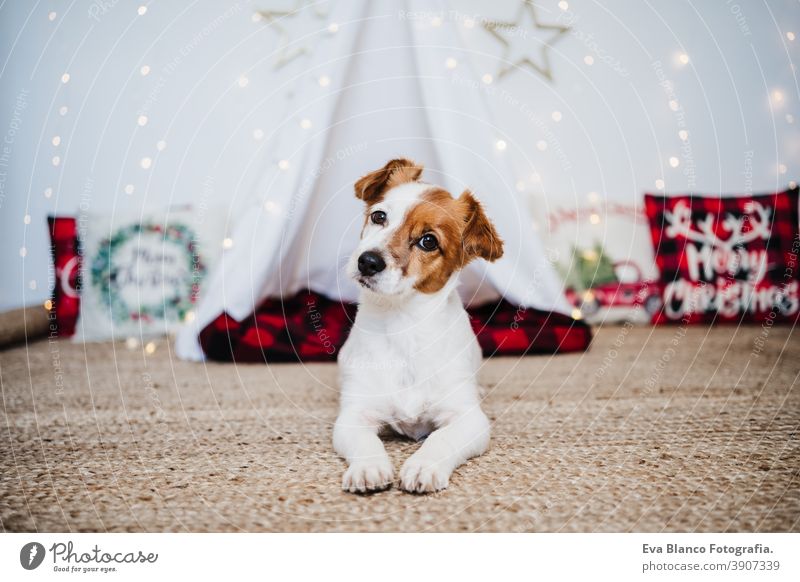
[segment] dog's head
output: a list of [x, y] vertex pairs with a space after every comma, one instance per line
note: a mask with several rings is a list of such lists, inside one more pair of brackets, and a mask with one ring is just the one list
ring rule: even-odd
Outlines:
[[503, 255], [503, 243], [477, 199], [467, 190], [456, 198], [442, 188], [419, 181], [423, 168], [406, 159], [395, 159], [358, 180], [355, 185], [355, 193], [367, 206], [359, 245], [348, 263], [348, 273], [363, 287], [375, 293], [386, 295], [402, 295], [413, 292], [434, 293], [442, 289], [452, 276], [477, 257], [492, 262]]

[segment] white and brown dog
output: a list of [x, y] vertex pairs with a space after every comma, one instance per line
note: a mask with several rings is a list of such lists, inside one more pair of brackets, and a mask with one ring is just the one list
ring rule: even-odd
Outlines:
[[349, 463], [341, 487], [350, 492], [370, 492], [391, 486], [394, 470], [378, 434], [385, 426], [414, 440], [426, 440], [404, 464], [400, 472], [400, 486], [407, 491], [421, 493], [446, 489], [452, 471], [468, 459], [484, 452], [489, 444], [490, 424], [481, 407], [476, 375], [482, 354], [456, 289], [458, 272], [475, 257], [493, 261], [503, 256], [503, 244], [479, 203], [468, 190], [455, 199], [442, 188], [418, 180], [423, 169], [407, 159], [397, 159], [360, 179], [355, 185], [356, 196], [367, 204], [360, 242], [348, 265], [348, 272], [362, 287], [359, 308], [352, 330], [338, 357], [341, 391], [340, 413], [333, 434], [334, 449]]

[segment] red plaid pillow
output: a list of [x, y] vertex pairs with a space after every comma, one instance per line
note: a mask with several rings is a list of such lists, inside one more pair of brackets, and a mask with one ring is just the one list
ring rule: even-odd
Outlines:
[[653, 318], [656, 323], [675, 321], [687, 323], [720, 321], [741, 322], [788, 322], [796, 320], [800, 309], [800, 270], [797, 263], [800, 240], [798, 229], [798, 188], [775, 194], [725, 198], [684, 195], [669, 197], [646, 194], [645, 204], [651, 228], [651, 235], [663, 288], [663, 309]]
[[79, 278], [81, 263], [75, 217], [49, 216], [48, 223], [51, 240], [51, 250], [54, 267], [55, 281], [52, 298], [51, 314], [54, 316], [59, 336], [69, 337], [73, 335], [80, 308]]

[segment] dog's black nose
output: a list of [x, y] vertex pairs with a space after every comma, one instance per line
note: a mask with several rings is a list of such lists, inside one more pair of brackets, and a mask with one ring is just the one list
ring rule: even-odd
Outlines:
[[386, 266], [385, 262], [379, 254], [371, 251], [368, 251], [361, 254], [358, 259], [358, 268], [360, 273], [365, 276], [370, 276], [376, 273], [384, 270]]

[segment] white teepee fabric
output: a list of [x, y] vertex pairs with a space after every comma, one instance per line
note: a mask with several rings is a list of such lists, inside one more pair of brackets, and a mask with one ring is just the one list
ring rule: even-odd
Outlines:
[[329, 81], [328, 94], [304, 107], [302, 115], [315, 120], [313, 132], [302, 131], [288, 121], [276, 134], [275, 147], [285, 154], [285, 162], [279, 166], [270, 161], [252, 203], [240, 213], [232, 235], [233, 247], [227, 250], [206, 287], [194, 321], [179, 332], [176, 353], [184, 359], [202, 359], [197, 333], [224, 311], [238, 320], [248, 316], [266, 297], [289, 296], [306, 287], [337, 300], [356, 301], [358, 287], [344, 275], [343, 265], [355, 246], [363, 216], [363, 204], [353, 196], [353, 181], [394, 157], [408, 157], [426, 166], [424, 180], [441, 185], [456, 195], [469, 187], [483, 203], [505, 242], [505, 257], [493, 264], [476, 261], [461, 275], [461, 293], [466, 304], [477, 304], [503, 296], [516, 305], [569, 313], [558, 277], [553, 270], [513, 184], [512, 173], [495, 145], [504, 132], [492, 124], [486, 97], [479, 86], [458, 82], [442, 64], [456, 56], [462, 70], [468, 71], [469, 50], [461, 41], [456, 23], [446, 21], [435, 27], [413, 15], [449, 10], [447, 4], [408, 0], [403, 7], [398, 2], [340, 2], [332, 7], [332, 19], [339, 24], [340, 33], [322, 50], [314, 51], [306, 74], [324, 75]]

